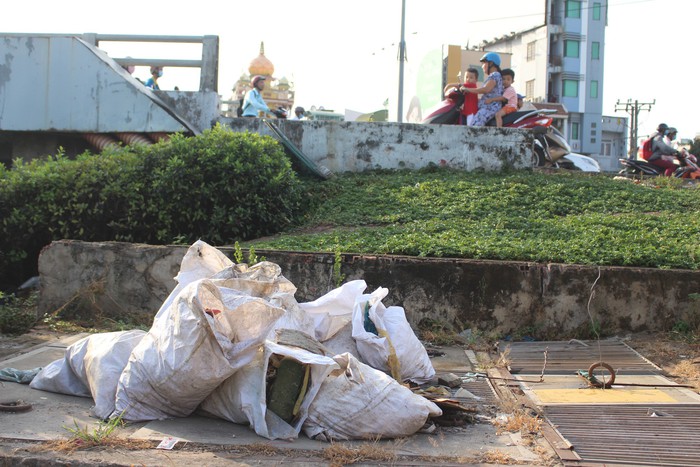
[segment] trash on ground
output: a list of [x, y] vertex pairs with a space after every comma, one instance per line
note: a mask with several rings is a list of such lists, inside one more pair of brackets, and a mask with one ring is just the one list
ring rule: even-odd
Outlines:
[[471, 411], [448, 394], [415, 393], [406, 386], [433, 382], [436, 374], [425, 348], [412, 331], [402, 307], [382, 304], [389, 291], [381, 287], [370, 294], [363, 294], [367, 286], [363, 280], [350, 281], [312, 302], [299, 304], [294, 297], [297, 288], [281, 274], [280, 266], [264, 261], [253, 265], [235, 264], [218, 250], [199, 240], [190, 246], [181, 263], [176, 286], [156, 313], [149, 333], [138, 330], [90, 335], [67, 348], [64, 357], [51, 363], [33, 378], [32, 388], [95, 399], [94, 416], [103, 419], [120, 417], [126, 421], [144, 421], [188, 416], [196, 411], [237, 423], [249, 425], [258, 435], [271, 439], [294, 439], [303, 430], [308, 437], [324, 440], [397, 438], [428, 430], [432, 420], [445, 414], [444, 423], [455, 423]]

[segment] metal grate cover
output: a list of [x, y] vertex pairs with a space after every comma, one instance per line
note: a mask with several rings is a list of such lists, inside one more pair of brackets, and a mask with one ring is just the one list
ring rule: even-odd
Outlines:
[[509, 347], [510, 370], [511, 374], [541, 374], [544, 362], [544, 352], [547, 348], [547, 362], [545, 374], [556, 375], [567, 375], [574, 374], [578, 370], [587, 370], [591, 364], [602, 360], [615, 368], [617, 373], [623, 375], [640, 375], [663, 374], [663, 371], [620, 340], [588, 341], [571, 340], [567, 342], [548, 341], [534, 342], [501, 342], [498, 349], [503, 353]]
[[578, 465], [594, 463], [617, 464], [644, 466], [685, 466], [700, 465], [700, 405], [678, 405], [649, 406], [611, 405], [587, 406], [549, 406], [544, 409], [545, 415], [554, 428], [573, 446], [573, 451], [581, 457], [580, 461], [568, 461], [566, 465]]

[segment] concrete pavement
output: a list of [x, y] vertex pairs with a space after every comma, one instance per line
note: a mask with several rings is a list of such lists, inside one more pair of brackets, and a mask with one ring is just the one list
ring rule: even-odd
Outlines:
[[[174, 465], [276, 465], [328, 465], [330, 461], [323, 457], [331, 444], [309, 439], [303, 435], [292, 441], [267, 439], [258, 436], [249, 427], [197, 415], [184, 418], [131, 424], [118, 430], [119, 435], [134, 440], [152, 440], [153, 444], [169, 437], [179, 440], [173, 450], [150, 449], [131, 451], [117, 450], [77, 451], [73, 453], [47, 452], [30, 452], [39, 442], [69, 438], [70, 434], [66, 428], [78, 425], [91, 431], [98, 426], [98, 421], [89, 416], [92, 399], [56, 394], [32, 389], [27, 385], [8, 382], [1, 382], [0, 401], [22, 401], [31, 405], [33, 410], [22, 413], [0, 413], [0, 465], [27, 465], [37, 459], [40, 465], [60, 465], [64, 463], [92, 465]], [[521, 463], [541, 466], [542, 459], [533, 446], [527, 446], [518, 434], [498, 434], [489, 419], [497, 414], [497, 408], [482, 403], [478, 405], [480, 422], [462, 427], [439, 427], [433, 434], [417, 434], [401, 440], [381, 440], [376, 445], [383, 451], [397, 456], [391, 465], [416, 465], [427, 459], [440, 459], [440, 464], [478, 462], [488, 452], [501, 454]], [[25, 370], [43, 366], [63, 356], [65, 348], [84, 335], [75, 335], [53, 343], [42, 345], [26, 353], [9, 357], [0, 363], [0, 369], [9, 367]], [[446, 355], [432, 358], [437, 373], [450, 371], [458, 374], [474, 370], [467, 352], [456, 347], [442, 348]], [[367, 445], [366, 441], [336, 443], [351, 448]], [[261, 447], [265, 447], [267, 454], [261, 454]], [[377, 460], [368, 464], [377, 465]]]

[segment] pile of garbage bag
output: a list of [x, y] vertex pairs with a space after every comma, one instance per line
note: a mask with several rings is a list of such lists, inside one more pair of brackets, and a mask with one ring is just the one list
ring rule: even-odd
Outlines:
[[403, 308], [381, 304], [388, 292], [384, 287], [365, 295], [366, 283], [362, 280], [351, 281], [310, 303], [297, 303], [294, 297], [297, 288], [281, 274], [281, 267], [267, 260], [251, 266], [233, 263], [222, 252], [200, 240], [189, 248], [181, 263], [176, 286], [156, 314], [149, 332], [137, 330], [90, 335], [67, 348], [64, 357], [43, 368], [29, 384], [34, 389], [93, 398], [92, 414], [101, 419], [120, 417], [127, 421], [146, 421], [188, 416], [196, 412], [250, 426], [258, 435], [271, 439], [295, 439], [302, 430], [312, 439], [337, 440], [404, 437], [419, 431], [430, 418], [442, 415], [440, 407], [400, 383], [410, 382], [421, 384], [431, 381], [436, 375], [425, 349], [408, 325]]

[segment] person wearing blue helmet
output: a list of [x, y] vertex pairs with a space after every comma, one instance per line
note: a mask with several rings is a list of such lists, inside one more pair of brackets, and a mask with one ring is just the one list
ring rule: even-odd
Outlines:
[[503, 85], [500, 66], [501, 64], [501, 59], [499, 54], [494, 52], [487, 52], [482, 56], [480, 60], [484, 74], [486, 78], [482, 86], [478, 88], [472, 88], [460, 87], [460, 91], [466, 93], [471, 93], [482, 94], [482, 98], [479, 101], [479, 108], [472, 121], [470, 126], [485, 126], [488, 121], [492, 119], [501, 108], [501, 104], [498, 99], [485, 103], [486, 100], [496, 97], [501, 97], [503, 93]]

